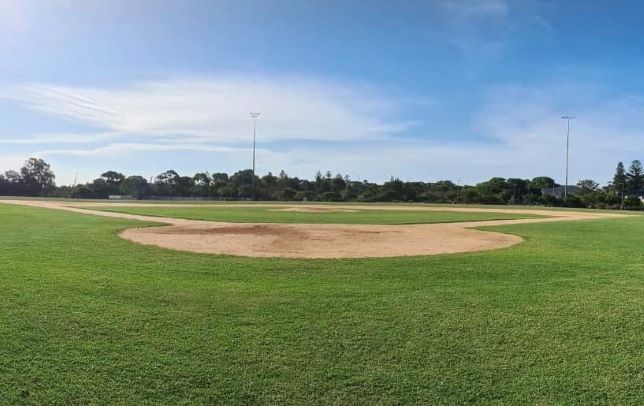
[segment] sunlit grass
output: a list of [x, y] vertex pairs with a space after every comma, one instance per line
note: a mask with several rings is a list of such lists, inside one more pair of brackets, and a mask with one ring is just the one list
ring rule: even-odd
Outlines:
[[0, 338], [0, 403], [67, 404], [160, 403], [285, 404], [453, 404], [476, 403], [529, 404], [643, 404], [644, 392], [644, 218], [517, 225], [494, 229], [524, 235], [526, 242], [512, 248], [482, 253], [368, 260], [311, 260], [261, 259], [192, 254], [139, 245], [117, 238], [118, 231], [141, 223], [39, 209], [0, 205]]

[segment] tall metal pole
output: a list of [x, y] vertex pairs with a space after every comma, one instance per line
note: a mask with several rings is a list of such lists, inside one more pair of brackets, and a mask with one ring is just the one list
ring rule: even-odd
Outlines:
[[565, 180], [564, 199], [566, 202], [568, 193], [569, 170], [569, 146], [570, 124], [570, 119], [567, 119], [567, 125], [566, 146], [566, 173]]
[[568, 191], [569, 166], [569, 148], [570, 126], [570, 120], [574, 119], [577, 116], [568, 115], [561, 118], [567, 120], [567, 124], [566, 145], [566, 162], [565, 169], [566, 173], [565, 175], [564, 196], [564, 201], [567, 201]]
[[255, 176], [256, 166], [256, 120], [260, 113], [256, 112], [251, 112], [250, 115], [253, 120], [253, 147], [252, 170], [252, 200], [255, 200], [255, 180], [256, 174]]

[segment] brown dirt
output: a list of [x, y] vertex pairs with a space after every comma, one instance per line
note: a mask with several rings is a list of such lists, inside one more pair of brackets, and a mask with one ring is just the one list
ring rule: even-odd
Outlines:
[[[469, 212], [522, 213], [550, 216], [546, 218], [539, 218], [433, 224], [395, 225], [281, 224], [224, 223], [157, 217], [91, 210], [92, 207], [109, 205], [104, 204], [34, 200], [0, 200], [0, 203], [16, 204], [62, 210], [113, 218], [121, 218], [167, 224], [159, 227], [134, 228], [123, 231], [121, 237], [138, 243], [191, 252], [259, 257], [322, 258], [353, 258], [428, 255], [489, 250], [507, 247], [520, 243], [523, 239], [514, 235], [473, 229], [482, 226], [593, 219], [619, 217], [623, 215], [606, 212], [584, 212], [529, 209], [497, 209], [435, 207], [349, 206], [333, 206], [331, 209], [365, 210], [372, 209], [448, 211]], [[120, 206], [142, 206], [135, 203], [111, 203]], [[306, 208], [330, 209], [322, 205], [311, 205]], [[185, 206], [179, 205], [153, 204], [154, 207]], [[302, 207], [283, 205], [287, 209], [299, 209]]]
[[221, 234], [230, 235], [247, 235], [270, 236], [286, 237], [294, 231], [265, 224], [258, 224], [250, 227], [238, 226], [229, 226], [205, 228], [198, 228], [186, 226], [164, 227], [157, 228], [155, 232], [161, 234], [184, 235], [190, 234], [201, 235]]

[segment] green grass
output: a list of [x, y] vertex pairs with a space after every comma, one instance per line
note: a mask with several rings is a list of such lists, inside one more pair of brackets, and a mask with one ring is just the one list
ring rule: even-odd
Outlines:
[[279, 211], [283, 208], [259, 207], [219, 207], [215, 206], [205, 207], [115, 207], [103, 206], [95, 209], [106, 211], [155, 216], [199, 220], [233, 222], [276, 223], [315, 223], [338, 224], [405, 224], [428, 223], [443, 223], [467, 221], [499, 220], [543, 217], [538, 215], [514, 213], [468, 212], [433, 211], [381, 210], [376, 209], [360, 210], [353, 212], [305, 212]]
[[469, 403], [496, 404], [643, 404], [644, 396], [644, 216], [612, 220], [528, 224], [495, 228], [525, 236], [526, 242], [512, 248], [484, 253], [369, 260], [314, 260], [256, 259], [183, 253], [134, 244], [116, 237], [118, 230], [142, 223], [39, 209], [0, 205], [0, 404], [166, 403], [283, 404], [458, 404]]

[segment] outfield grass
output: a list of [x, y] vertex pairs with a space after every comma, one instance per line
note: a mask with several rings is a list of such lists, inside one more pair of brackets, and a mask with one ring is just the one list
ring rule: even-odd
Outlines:
[[644, 217], [494, 227], [524, 236], [527, 242], [511, 248], [483, 253], [369, 260], [312, 260], [258, 259], [192, 254], [139, 245], [117, 238], [118, 230], [142, 223], [31, 208], [0, 205], [0, 338], [0, 403], [82, 404], [91, 403], [186, 403], [451, 404], [478, 403], [535, 404], [644, 403]]
[[268, 207], [219, 207], [215, 206], [205, 207], [116, 207], [104, 206], [95, 208], [99, 210], [144, 215], [199, 220], [233, 222], [274, 223], [306, 223], [329, 224], [406, 224], [429, 223], [443, 223], [469, 221], [499, 220], [543, 217], [538, 215], [515, 213], [466, 212], [434, 211], [384, 210], [373, 209], [359, 210], [352, 212], [308, 212], [280, 211], [281, 207], [274, 208]]

